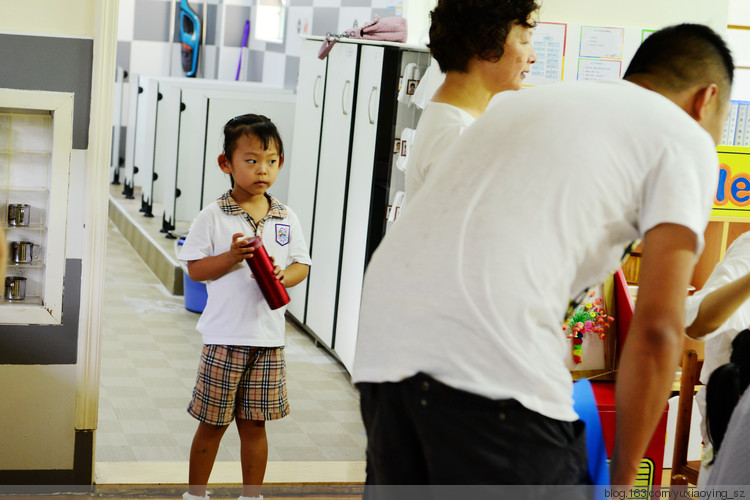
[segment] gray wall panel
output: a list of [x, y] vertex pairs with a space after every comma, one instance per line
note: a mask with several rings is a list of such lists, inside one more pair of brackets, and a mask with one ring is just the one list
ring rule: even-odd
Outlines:
[[20, 35], [0, 34], [0, 87], [4, 88], [71, 92], [75, 93], [74, 104], [73, 149], [87, 149], [90, 112], [93, 47], [93, 40], [89, 39], [47, 37]]
[[32, 325], [22, 326], [0, 325], [0, 364], [21, 365], [44, 364], [75, 364], [77, 359], [77, 350], [79, 318], [82, 259], [67, 259], [64, 282], [64, 289], [62, 315], [62, 324], [51, 326]]
[[377, 14], [380, 18], [391, 17], [396, 15], [396, 9], [394, 8], [373, 8], [372, 11], [373, 16]]
[[[246, 20], [251, 19], [251, 8], [240, 6], [227, 5], [225, 13], [225, 22], [223, 45], [229, 47], [241, 47], [244, 29]], [[253, 31], [252, 20], [251, 22], [251, 32]]]
[[249, 50], [248, 53], [247, 80], [253, 82], [263, 82], [264, 60], [264, 52], [255, 50]]
[[[169, 37], [170, 24], [169, 22], [171, 5], [169, 2], [144, 0], [138, 0], [135, 4], [135, 16], [133, 40], [156, 41], [167, 41]], [[179, 11], [179, 2], [177, 2], [176, 11]], [[176, 27], [180, 25], [175, 24]]]
[[286, 56], [284, 87], [288, 89], [296, 89], [298, 82], [298, 77], [300, 62], [300, 57], [292, 56]]
[[313, 10], [312, 31], [311, 35], [323, 36], [330, 32], [331, 33], [338, 33], [339, 8], [335, 7], [328, 7], [324, 8], [320, 7]]
[[122, 67], [128, 73], [130, 69], [131, 47], [131, 42], [119, 41], [117, 42], [116, 57], [116, 62], [117, 66]]

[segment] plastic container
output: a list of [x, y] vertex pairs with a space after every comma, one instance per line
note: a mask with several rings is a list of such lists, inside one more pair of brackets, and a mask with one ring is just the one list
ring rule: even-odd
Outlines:
[[[183, 272], [183, 281], [185, 308], [191, 312], [202, 313], [205, 308], [207, 301], [207, 291], [205, 283], [193, 281], [186, 272]], [[185, 238], [181, 237], [177, 242], [178, 251], [179, 251], [179, 247], [183, 245]]]
[[289, 303], [290, 299], [285, 287], [280, 281], [276, 279], [273, 273], [274, 266], [259, 236], [255, 236], [248, 241], [247, 247], [252, 247], [254, 251], [252, 258], [246, 260], [270, 308], [273, 310], [280, 308]]

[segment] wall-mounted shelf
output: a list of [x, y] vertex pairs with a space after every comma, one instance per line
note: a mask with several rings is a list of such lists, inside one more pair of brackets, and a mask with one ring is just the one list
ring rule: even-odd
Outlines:
[[20, 263], [9, 261], [7, 268], [7, 277], [24, 277], [25, 292], [22, 299], [12, 300], [6, 299], [6, 283], [2, 282], [0, 297], [0, 324], [61, 324], [62, 318], [63, 284], [66, 260], [65, 255], [69, 172], [72, 147], [73, 94], [41, 91], [24, 91], [0, 89], [0, 226], [4, 229], [8, 242], [32, 242], [31, 261]]

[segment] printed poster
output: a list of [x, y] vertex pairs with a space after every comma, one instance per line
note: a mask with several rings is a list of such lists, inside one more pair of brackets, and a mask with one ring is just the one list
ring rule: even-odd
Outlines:
[[563, 79], [564, 56], [566, 45], [567, 25], [562, 23], [537, 22], [532, 39], [533, 48], [537, 56], [537, 61], [531, 65], [531, 69], [524, 82], [524, 86], [532, 86], [558, 82]]

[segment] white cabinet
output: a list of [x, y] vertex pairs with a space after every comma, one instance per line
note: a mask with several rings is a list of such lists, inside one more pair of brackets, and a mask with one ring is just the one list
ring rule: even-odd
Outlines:
[[310, 39], [303, 42], [295, 126], [295, 147], [291, 154], [290, 191], [289, 204], [299, 215], [303, 229], [311, 234], [310, 247], [312, 262], [307, 289], [303, 285], [290, 289], [291, 301], [288, 312], [338, 357], [348, 370], [352, 369], [356, 344], [361, 293], [365, 266], [387, 228], [385, 214], [396, 190], [403, 190], [403, 172], [391, 168], [398, 157], [392, 146], [404, 127], [413, 128], [419, 116], [418, 108], [396, 101], [399, 79], [407, 63], [426, 65], [430, 57], [425, 49], [390, 43], [344, 40], [336, 44], [323, 62], [317, 59], [321, 39]]
[[0, 324], [60, 324], [62, 320], [62, 303], [65, 262], [68, 187], [72, 146], [73, 94], [69, 93], [12, 90], [0, 89], [0, 222], [4, 228], [11, 252], [0, 307]]
[[384, 48], [375, 46], [362, 46], [358, 80], [358, 88], [355, 120], [345, 216], [345, 230], [343, 241], [334, 350], [347, 369], [351, 371], [354, 359], [362, 285], [365, 266], [368, 228], [367, 222], [370, 216], [371, 196], [380, 99], [381, 80], [383, 67]]
[[[318, 159], [320, 148], [320, 139], [326, 78], [327, 59], [321, 60], [316, 56], [321, 43], [312, 41], [304, 41], [302, 45], [294, 125], [294, 134], [295, 140], [292, 147], [287, 149], [287, 159], [283, 168], [289, 171], [288, 205], [297, 215], [301, 224], [305, 241], [310, 246], [315, 198], [315, 188], [318, 171]], [[290, 302], [287, 311], [300, 322], [304, 324], [307, 293], [308, 279], [289, 290]]]
[[334, 319], [330, 306], [336, 303], [341, 251], [341, 241], [349, 156], [349, 141], [352, 124], [354, 91], [358, 52], [358, 45], [340, 43], [335, 46], [328, 56], [329, 69], [326, 83], [317, 184], [315, 192], [315, 208], [312, 233], [311, 250], [314, 260], [309, 277], [306, 323], [327, 346], [332, 346]]

